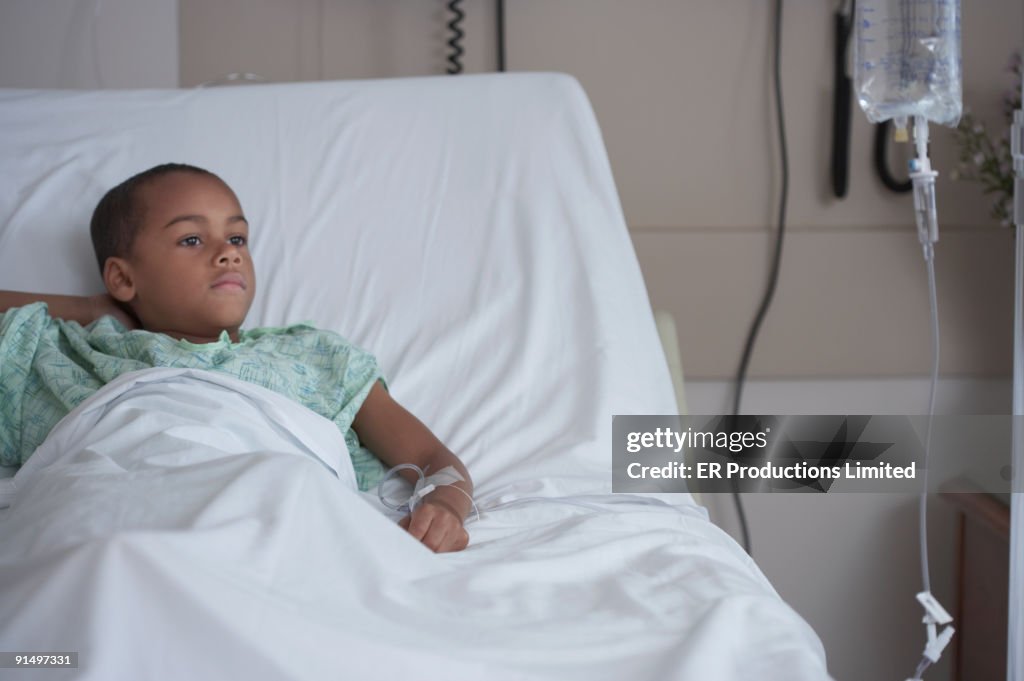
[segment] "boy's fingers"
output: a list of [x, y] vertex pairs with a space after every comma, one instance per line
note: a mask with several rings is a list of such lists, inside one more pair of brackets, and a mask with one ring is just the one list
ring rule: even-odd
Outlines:
[[427, 528], [421, 540], [430, 549], [437, 552], [443, 548], [448, 530], [447, 518], [442, 513], [437, 513], [435, 509], [424, 509], [422, 516], [427, 524]]
[[419, 506], [410, 517], [410, 521], [407, 528], [410, 534], [418, 540], [423, 541], [431, 525], [431, 521], [430, 514], [423, 511], [427, 510]]
[[446, 532], [445, 528], [434, 522], [429, 531], [422, 541], [429, 548], [435, 552], [443, 551]]
[[468, 532], [458, 523], [441, 523], [435, 522], [432, 526], [432, 531], [423, 542], [436, 552], [451, 552], [460, 551], [466, 548], [469, 542]]
[[463, 528], [453, 528], [446, 533], [439, 548], [435, 551], [442, 552], [456, 552], [465, 549], [468, 545], [468, 534]]
[[449, 518], [447, 512], [440, 512], [429, 505], [425, 504], [416, 509], [412, 515], [407, 515], [399, 521], [399, 525], [405, 529], [416, 539], [435, 552], [461, 551], [468, 545], [469, 538], [468, 533], [454, 517]]

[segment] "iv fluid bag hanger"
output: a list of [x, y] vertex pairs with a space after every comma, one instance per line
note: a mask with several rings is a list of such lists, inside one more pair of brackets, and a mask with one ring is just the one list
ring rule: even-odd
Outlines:
[[962, 109], [960, 38], [960, 0], [859, 0], [856, 4], [855, 89], [858, 101], [870, 121], [878, 123], [893, 119], [898, 130], [906, 130], [907, 119], [917, 118], [952, 127], [958, 124]]

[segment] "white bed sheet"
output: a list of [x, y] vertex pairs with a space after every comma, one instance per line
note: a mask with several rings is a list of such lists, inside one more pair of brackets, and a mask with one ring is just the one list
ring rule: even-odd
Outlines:
[[[259, 284], [248, 327], [308, 320], [339, 332], [378, 355], [394, 395], [464, 459], [485, 502], [528, 494], [605, 494], [611, 489], [611, 415], [673, 413], [672, 386], [595, 117], [578, 82], [559, 73], [497, 75], [233, 87], [206, 90], [77, 92], [0, 90], [0, 287], [56, 293], [94, 293], [102, 289], [88, 239], [88, 218], [102, 192], [133, 173], [169, 161], [194, 163], [218, 173], [235, 189], [250, 221]], [[666, 546], [650, 550], [650, 565], [674, 575], [706, 574], [736, 588], [735, 599], [723, 599], [729, 588], [685, 592], [701, 605], [679, 609], [695, 635], [661, 642], [688, 653], [672, 658], [675, 678], [731, 678], [714, 672], [729, 663], [707, 633], [732, 626], [732, 641], [754, 642], [770, 661], [792, 649], [820, 657], [820, 646], [730, 539], [706, 522], [687, 495], [671, 496], [693, 519], [697, 542], [661, 529], [651, 530]], [[598, 612], [621, 571], [602, 526], [614, 517], [580, 520], [570, 508], [559, 522], [533, 507], [503, 511], [495, 525], [473, 528], [473, 551], [450, 561], [475, 560], [474, 569], [499, 571], [507, 555], [542, 555], [521, 577], [523, 589], [543, 578], [551, 551], [593, 555], [594, 590], [575, 595]], [[788, 625], [766, 634], [752, 612]], [[707, 558], [702, 565], [674, 559], [690, 553]], [[640, 560], [624, 572], [649, 569]], [[795, 678], [780, 668], [778, 678]]]
[[71, 413], [10, 483], [9, 507], [0, 518], [0, 650], [78, 651], [79, 670], [35, 672], [35, 678], [257, 679], [394, 678], [497, 679], [823, 679], [822, 657], [814, 634], [776, 595], [735, 544], [690, 506], [679, 509], [643, 498], [590, 495], [586, 507], [535, 503], [488, 512], [472, 525], [474, 543], [459, 554], [435, 555], [379, 512], [375, 499], [358, 494], [343, 439], [332, 423], [274, 393], [222, 375], [194, 370], [152, 369], [123, 376]]

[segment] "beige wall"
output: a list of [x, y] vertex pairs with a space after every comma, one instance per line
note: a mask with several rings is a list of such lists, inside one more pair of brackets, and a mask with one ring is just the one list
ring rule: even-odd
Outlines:
[[[574, 74], [588, 91], [603, 131], [625, 212], [654, 304], [677, 315], [684, 370], [690, 378], [722, 378], [732, 375], [765, 281], [777, 209], [778, 165], [770, 91], [770, 45], [773, 2], [758, 0], [506, 0], [509, 70], [557, 70]], [[783, 64], [791, 172], [789, 228], [781, 282], [751, 365], [752, 377], [910, 375], [928, 372], [927, 282], [912, 226], [910, 198], [886, 193], [870, 170], [871, 129], [855, 108], [850, 195], [841, 202], [829, 196], [832, 11], [837, 3], [823, 0], [789, 0], [785, 10]], [[440, 0], [181, 0], [181, 81], [187, 87], [233, 71], [254, 71], [272, 80], [407, 76], [443, 73], [447, 14]], [[948, 129], [933, 132], [942, 238], [937, 254], [944, 375], [1008, 375], [1011, 361], [1012, 237], [989, 220], [987, 203], [976, 186], [948, 181], [955, 157]], [[965, 101], [991, 122], [998, 122], [999, 95], [1010, 83], [1004, 63], [1021, 38], [1022, 7], [1016, 0], [963, 3]], [[494, 2], [466, 0], [466, 72], [494, 70]]]
[[177, 87], [179, 82], [178, 0], [1, 0], [0, 5], [0, 87], [25, 88], [100, 88]]

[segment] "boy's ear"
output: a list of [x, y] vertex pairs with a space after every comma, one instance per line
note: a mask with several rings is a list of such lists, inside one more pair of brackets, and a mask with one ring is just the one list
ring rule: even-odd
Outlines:
[[135, 298], [135, 288], [130, 265], [123, 258], [115, 257], [108, 257], [104, 264], [103, 275], [103, 280], [109, 294], [115, 299], [126, 304]]

